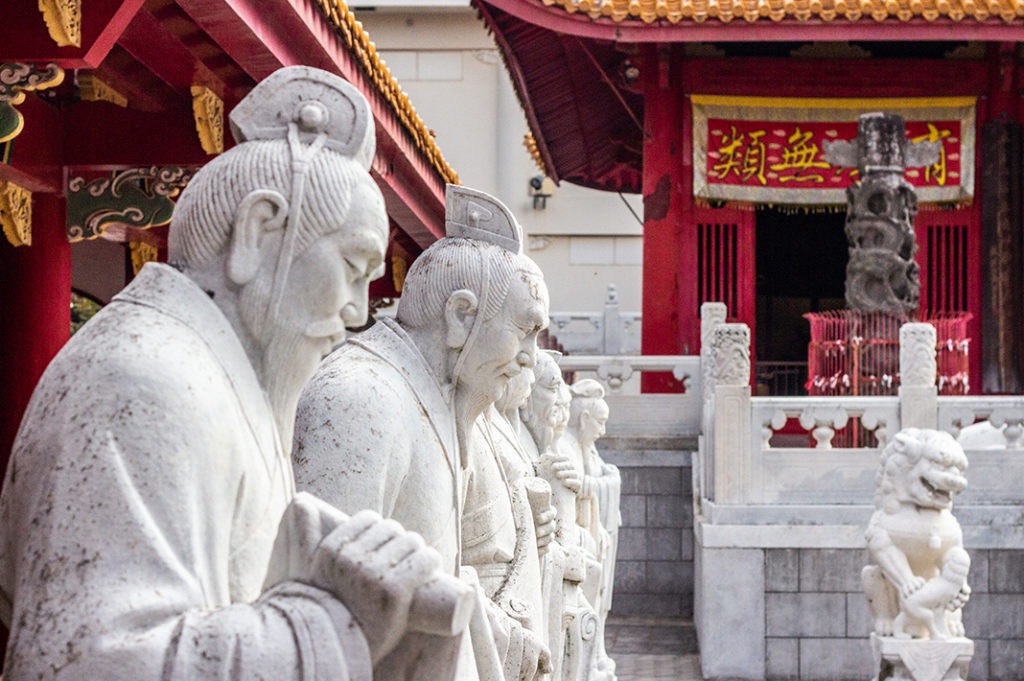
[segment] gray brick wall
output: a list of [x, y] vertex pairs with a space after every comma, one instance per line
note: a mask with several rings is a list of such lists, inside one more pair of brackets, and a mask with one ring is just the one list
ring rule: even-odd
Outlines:
[[623, 522], [620, 529], [612, 612], [617, 615], [648, 615], [692, 618], [694, 573], [693, 556], [693, 526], [691, 466], [687, 465], [620, 465], [622, 481], [621, 513]]
[[[868, 637], [871, 629], [870, 616], [860, 583], [860, 572], [866, 561], [866, 552], [860, 550], [802, 549], [770, 549], [765, 551], [766, 678], [770, 681], [824, 680], [845, 681], [869, 678], [873, 675]], [[970, 670], [971, 681], [1021, 681], [1024, 677], [1024, 550], [980, 550], [967, 548], [972, 558], [971, 576], [972, 598], [963, 611], [967, 635], [975, 641], [975, 653]]]

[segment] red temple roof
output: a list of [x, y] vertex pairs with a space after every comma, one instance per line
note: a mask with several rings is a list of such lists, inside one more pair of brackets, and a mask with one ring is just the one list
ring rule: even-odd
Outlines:
[[[644, 110], [642, 66], [645, 43], [670, 56], [660, 69], [681, 63], [682, 51], [671, 46], [680, 43], [735, 43], [879, 41], [991, 41], [1024, 42], [1024, 0], [472, 0], [497, 42], [525, 113], [537, 154], [552, 179], [605, 190], [640, 192]], [[820, 96], [822, 86], [835, 71], [849, 71], [832, 62], [827, 73], [814, 74], [794, 60], [748, 60], [732, 57], [695, 69], [696, 60], [686, 60], [687, 92], [742, 94], [765, 88], [764, 70], [791, 89], [788, 96]], [[871, 79], [892, 96], [920, 96], [921, 85], [903, 82], [909, 76], [891, 60], [887, 67], [875, 63], [851, 81]], [[969, 86], [967, 72], [935, 58], [918, 70], [929, 83], [938, 83], [939, 70], [953, 89]], [[721, 92], [723, 73], [735, 90]], [[779, 68], [799, 74], [791, 80], [780, 75]], [[713, 55], [720, 49], [705, 44], [703, 53]]]
[[221, 100], [226, 113], [260, 80], [281, 66], [303, 64], [330, 70], [351, 82], [369, 99], [377, 130], [377, 152], [372, 171], [384, 195], [389, 215], [407, 253], [415, 254], [444, 233], [444, 184], [459, 181], [409, 100], [378, 55], [366, 32], [341, 0], [93, 0], [82, 4], [75, 36], [61, 36], [61, 47], [53, 31], [63, 21], [73, 28], [76, 20], [50, 13], [44, 18], [34, 1], [18, 0], [0, 27], [0, 62], [55, 63], [68, 72], [63, 86], [19, 105], [25, 119], [24, 130], [14, 141], [8, 163], [0, 163], [0, 181], [9, 180], [32, 191], [61, 192], [64, 169], [107, 171], [135, 165], [200, 165], [210, 158], [197, 141], [192, 112], [193, 88], [202, 87]]

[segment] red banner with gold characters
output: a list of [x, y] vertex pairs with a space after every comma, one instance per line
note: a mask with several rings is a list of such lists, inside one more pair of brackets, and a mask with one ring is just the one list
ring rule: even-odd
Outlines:
[[692, 95], [693, 131], [694, 194], [696, 198], [749, 202], [754, 204], [839, 205], [846, 203], [845, 188], [857, 181], [857, 169], [830, 165], [824, 158], [825, 141], [856, 139], [859, 114], [880, 111], [903, 115], [909, 141], [941, 141], [939, 161], [929, 166], [906, 168], [905, 178], [916, 188], [919, 201], [927, 203], [968, 202], [974, 194], [975, 101], [974, 97], [883, 99], [810, 99], [735, 97]]

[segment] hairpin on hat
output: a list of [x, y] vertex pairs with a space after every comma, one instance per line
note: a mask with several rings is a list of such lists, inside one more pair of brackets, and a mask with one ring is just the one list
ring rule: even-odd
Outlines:
[[238, 143], [257, 140], [288, 139], [290, 124], [294, 124], [300, 141], [308, 146], [324, 133], [323, 146], [354, 159], [364, 168], [369, 169], [375, 152], [374, 128], [368, 102], [356, 88], [335, 74], [305, 66], [293, 66], [277, 70], [259, 83], [230, 113], [231, 132]]

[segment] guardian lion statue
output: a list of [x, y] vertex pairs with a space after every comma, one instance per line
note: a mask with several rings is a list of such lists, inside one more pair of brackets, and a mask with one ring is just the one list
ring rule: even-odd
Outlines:
[[965, 472], [969, 464], [963, 450], [953, 437], [942, 431], [908, 428], [898, 433], [884, 448], [877, 478], [875, 509], [865, 534], [871, 563], [863, 569], [862, 579], [877, 635], [901, 638], [945, 640], [964, 636], [961, 611], [970, 594], [967, 578], [971, 560], [963, 547], [961, 526], [951, 512], [953, 496], [966, 488]]

